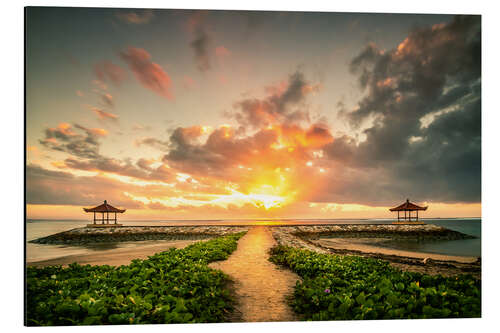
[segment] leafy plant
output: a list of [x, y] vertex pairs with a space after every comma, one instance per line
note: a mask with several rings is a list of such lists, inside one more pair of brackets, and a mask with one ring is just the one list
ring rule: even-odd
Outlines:
[[182, 323], [221, 322], [231, 309], [231, 298], [227, 289], [225, 288], [228, 278], [223, 272], [209, 268], [208, 263], [217, 260], [224, 260], [236, 249], [238, 239], [245, 233], [240, 233], [193, 244], [183, 249], [173, 249], [151, 256], [145, 260], [133, 260], [131, 264], [115, 267], [106, 265], [98, 266], [72, 264], [68, 267], [54, 266], [40, 268], [28, 267], [26, 272], [27, 282], [27, 322], [28, 326], [58, 325], [138, 324], [153, 323]]
[[293, 309], [307, 320], [340, 320], [418, 318], [442, 318], [481, 317], [481, 282], [469, 275], [454, 277], [435, 276], [402, 271], [391, 266], [385, 261], [355, 256], [342, 256], [316, 253], [311, 251], [282, 246], [272, 248], [270, 261], [289, 267], [303, 278], [302, 282], [297, 282], [292, 303]]

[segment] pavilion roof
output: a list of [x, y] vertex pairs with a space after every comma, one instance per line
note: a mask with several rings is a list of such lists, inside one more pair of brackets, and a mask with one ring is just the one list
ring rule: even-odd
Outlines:
[[427, 210], [428, 206], [422, 207], [408, 201], [410, 200], [408, 199], [407, 198], [406, 202], [396, 207], [388, 209], [391, 211], [412, 211], [423, 210]]
[[108, 204], [106, 200], [104, 200], [104, 203], [98, 206], [91, 208], [83, 208], [85, 212], [110, 212], [123, 213], [127, 210], [125, 209], [119, 209], [112, 206]]

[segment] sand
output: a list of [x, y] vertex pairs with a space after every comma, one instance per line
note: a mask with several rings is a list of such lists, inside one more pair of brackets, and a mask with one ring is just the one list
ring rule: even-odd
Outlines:
[[[386, 260], [393, 266], [402, 270], [434, 275], [439, 274], [446, 276], [456, 276], [462, 274], [470, 274], [479, 279], [481, 278], [481, 260], [476, 257], [458, 256], [407, 251], [403, 250], [387, 248], [374, 245], [374, 242], [387, 240], [385, 237], [362, 237], [334, 238], [318, 237], [318, 233], [325, 231], [321, 229], [333, 229], [337, 227], [307, 227], [273, 227], [272, 232], [274, 237], [280, 245], [296, 247], [327, 254], [348, 255], [362, 256], [377, 259]], [[383, 231], [380, 236], [385, 236]]]
[[[475, 257], [456, 256], [408, 251], [386, 248], [374, 245], [378, 238], [328, 238], [310, 239], [299, 237], [290, 232], [296, 228], [278, 228], [270, 226], [251, 226], [247, 234], [239, 240], [237, 248], [226, 261], [212, 262], [209, 267], [221, 270], [230, 276], [232, 281], [230, 287], [236, 300], [236, 310], [228, 320], [235, 322], [260, 322], [295, 321], [300, 320], [288, 304], [287, 300], [292, 294], [299, 276], [288, 269], [275, 265], [269, 261], [269, 249], [278, 244], [301, 247], [322, 253], [334, 253], [344, 255], [359, 255], [388, 260], [390, 264], [401, 269], [429, 274], [440, 274], [452, 276], [466, 272], [470, 272], [477, 277], [481, 277], [480, 264]], [[101, 265], [105, 264], [115, 266], [130, 264], [133, 259], [145, 259], [153, 254], [167, 250], [172, 247], [181, 248], [201, 240], [158, 240], [139, 242], [135, 245], [127, 244], [122, 247], [107, 249], [100, 249], [94, 253], [69, 255], [57, 258], [27, 263], [27, 265], [38, 266], [61, 265], [66, 266], [74, 262], [81, 264]], [[428, 262], [422, 263], [426, 257]]]
[[106, 265], [117, 266], [130, 264], [133, 259], [145, 259], [149, 256], [165, 251], [172, 247], [179, 248], [183, 248], [200, 240], [174, 240], [172, 241], [162, 241], [150, 242], [141, 246], [135, 246], [131, 248], [116, 248], [104, 250], [100, 250], [92, 254], [72, 255], [51, 259], [39, 261], [28, 261], [26, 265], [31, 266], [41, 267], [53, 265], [61, 265], [66, 266], [74, 262], [82, 265], [86, 264], [97, 265]]
[[294, 321], [299, 320], [286, 300], [288, 296], [292, 295], [296, 282], [300, 277], [291, 271], [269, 262], [269, 249], [276, 244], [269, 227], [257, 226], [250, 229], [248, 233], [239, 240], [237, 250], [225, 261], [210, 263], [210, 267], [221, 270], [230, 276], [234, 280], [233, 290], [237, 300], [236, 311], [237, 316], [231, 321], [256, 322], [287, 321]]

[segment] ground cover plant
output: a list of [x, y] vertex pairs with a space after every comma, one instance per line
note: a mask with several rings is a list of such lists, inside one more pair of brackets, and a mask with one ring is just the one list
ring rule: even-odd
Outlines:
[[72, 264], [68, 267], [54, 266], [42, 268], [28, 267], [26, 272], [27, 284], [26, 296], [27, 316], [27, 326], [50, 325], [134, 324], [159, 323], [180, 323], [221, 322], [231, 309], [231, 298], [226, 287], [229, 278], [220, 271], [209, 268], [207, 264], [213, 261], [226, 259], [236, 249], [238, 239], [245, 233], [240, 233], [193, 244], [183, 249], [172, 249], [154, 255], [145, 260], [133, 260], [131, 264], [115, 267], [106, 265], [98, 266]]
[[271, 250], [271, 261], [290, 268], [303, 278], [303, 282], [297, 281], [292, 302], [293, 309], [307, 320], [347, 320], [413, 318], [438, 318], [481, 317], [481, 282], [469, 275], [453, 277], [434, 276], [418, 273], [402, 271], [393, 267], [386, 261], [360, 257], [320, 254], [312, 251], [283, 246], [277, 246]]

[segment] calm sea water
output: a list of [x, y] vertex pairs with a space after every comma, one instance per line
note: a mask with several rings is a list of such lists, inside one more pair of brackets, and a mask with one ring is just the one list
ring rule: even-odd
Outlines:
[[[392, 242], [383, 246], [406, 250], [421, 252], [466, 256], [481, 256], [481, 218], [461, 219], [456, 219], [425, 219], [426, 223], [433, 224], [444, 227], [477, 237], [475, 239], [447, 241], [407, 242], [402, 241]], [[161, 221], [155, 220], [120, 221], [121, 224], [129, 226], [138, 225], [158, 226], [165, 225], [286, 225], [309, 224], [386, 224], [391, 223], [393, 219], [333, 219], [329, 220], [321, 219], [275, 219], [271, 220], [165, 220]], [[143, 247], [151, 242], [128, 242], [109, 244], [101, 244], [97, 246], [66, 246], [33, 244], [26, 242], [26, 258], [28, 262], [37, 261], [73, 255], [87, 254], [118, 248]], [[26, 241], [84, 226], [89, 222], [85, 220], [28, 220], [26, 224]]]

